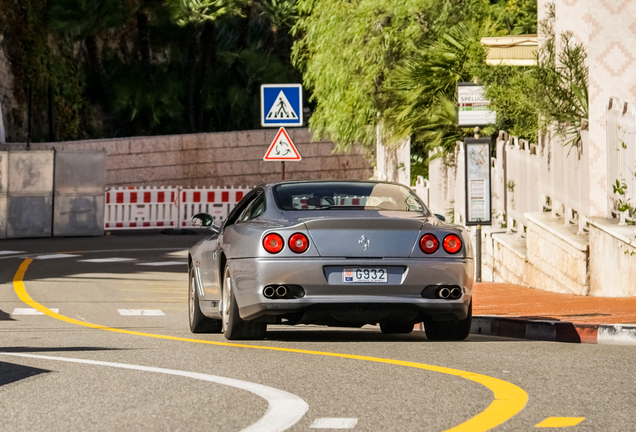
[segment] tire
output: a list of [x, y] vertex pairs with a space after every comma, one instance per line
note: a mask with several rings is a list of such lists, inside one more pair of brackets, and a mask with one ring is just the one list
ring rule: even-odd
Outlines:
[[381, 323], [380, 326], [382, 333], [387, 334], [407, 334], [412, 332], [415, 326], [411, 323], [403, 323], [387, 322], [385, 323]]
[[202, 312], [199, 305], [199, 295], [198, 293], [194, 267], [189, 268], [189, 293], [188, 297], [189, 309], [189, 322], [191, 333], [219, 333], [221, 330], [221, 320], [217, 320], [206, 317]]
[[266, 333], [267, 324], [262, 322], [246, 321], [240, 318], [239, 311], [233, 288], [233, 281], [229, 269], [226, 265], [224, 272], [222, 294], [223, 292], [222, 307], [222, 330], [226, 339], [231, 340], [246, 340], [263, 339]]
[[468, 314], [466, 318], [462, 320], [450, 321], [433, 321], [430, 318], [424, 321], [426, 336], [431, 341], [461, 341], [467, 338], [470, 332], [472, 317], [472, 299], [469, 305]]

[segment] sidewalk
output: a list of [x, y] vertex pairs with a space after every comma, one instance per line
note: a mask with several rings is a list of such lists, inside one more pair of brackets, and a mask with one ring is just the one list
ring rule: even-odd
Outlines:
[[547, 292], [505, 283], [476, 283], [473, 292], [473, 322], [471, 333], [539, 340], [582, 343], [625, 344], [636, 345], [636, 298], [607, 298], [580, 296]]

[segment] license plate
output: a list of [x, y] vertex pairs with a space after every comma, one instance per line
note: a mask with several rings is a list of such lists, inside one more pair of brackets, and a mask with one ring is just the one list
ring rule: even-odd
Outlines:
[[387, 272], [385, 268], [344, 268], [343, 270], [342, 277], [343, 283], [384, 283], [388, 282], [387, 276]]

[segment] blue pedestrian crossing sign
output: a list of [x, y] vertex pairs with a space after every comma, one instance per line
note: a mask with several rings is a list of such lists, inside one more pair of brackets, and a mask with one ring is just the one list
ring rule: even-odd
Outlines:
[[263, 127], [303, 126], [302, 84], [265, 84], [261, 86], [261, 123]]

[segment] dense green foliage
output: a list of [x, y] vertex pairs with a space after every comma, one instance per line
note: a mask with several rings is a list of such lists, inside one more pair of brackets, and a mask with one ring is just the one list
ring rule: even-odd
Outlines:
[[[580, 138], [581, 119], [588, 119], [588, 69], [586, 65], [586, 51], [582, 45], [574, 42], [570, 33], [557, 35], [554, 31], [554, 5], [550, 4], [548, 17], [540, 25], [540, 30], [544, 43], [537, 56], [537, 67], [488, 66], [484, 64], [478, 65], [474, 71], [480, 82], [486, 85], [487, 95], [493, 103], [497, 112], [497, 128], [509, 132], [514, 135], [537, 142], [538, 134], [546, 131], [550, 126], [554, 126], [557, 132], [567, 137], [566, 144], [578, 145]], [[557, 42], [561, 46], [557, 55]]]
[[386, 142], [398, 142], [403, 136], [413, 136], [412, 152], [417, 160], [425, 158], [428, 150], [441, 144], [448, 151], [464, 132], [456, 128], [456, 82], [473, 80], [473, 65], [481, 63], [485, 54], [479, 43], [480, 36], [526, 33], [536, 33], [536, 0], [354, 0], [346, 2], [331, 0], [299, 0], [301, 17], [294, 30], [299, 40], [294, 45], [294, 62], [303, 72], [304, 83], [312, 93], [316, 107], [309, 126], [321, 136], [328, 136], [345, 150], [354, 142], [373, 145], [377, 125], [383, 123], [387, 132]]
[[[39, 0], [0, 0], [0, 26], [3, 36], [3, 47], [9, 59], [15, 80], [14, 95], [26, 112], [27, 88], [31, 85], [34, 100], [34, 140], [47, 140], [48, 123], [46, 118], [48, 87], [52, 89], [57, 139], [68, 139], [249, 129], [259, 126], [259, 88], [261, 83], [298, 82], [301, 78], [299, 72], [291, 65], [290, 54], [293, 41], [289, 32], [298, 16], [294, 0]], [[16, 133], [11, 139], [25, 139]], [[24, 117], [17, 113], [16, 122]]]

